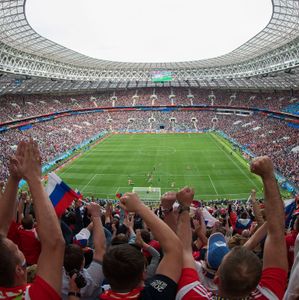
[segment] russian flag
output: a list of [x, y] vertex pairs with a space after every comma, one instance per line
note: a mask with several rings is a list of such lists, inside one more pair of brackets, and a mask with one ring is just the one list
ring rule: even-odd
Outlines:
[[213, 227], [218, 220], [212, 216], [208, 210], [204, 207], [202, 210], [202, 214], [206, 225], [208, 227]]
[[71, 204], [75, 199], [80, 199], [80, 196], [66, 184], [61, 180], [61, 178], [54, 173], [49, 173], [48, 176], [48, 183], [46, 189], [47, 192], [57, 214], [59, 218]]

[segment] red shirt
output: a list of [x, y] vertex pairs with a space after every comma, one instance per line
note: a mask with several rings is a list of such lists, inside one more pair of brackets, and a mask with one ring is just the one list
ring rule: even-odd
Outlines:
[[25, 257], [28, 265], [32, 265], [37, 263], [41, 250], [41, 245], [37, 235], [36, 229], [34, 228], [31, 230], [25, 230], [21, 225], [18, 229], [18, 243], [17, 243], [20, 250], [21, 250]]
[[[252, 294], [251, 292], [250, 299], [255, 300], [263, 300], [282, 299], [284, 295], [287, 283], [287, 272], [281, 269], [277, 268], [268, 268], [263, 270], [261, 279], [257, 288]], [[178, 284], [178, 292], [175, 300], [210, 300], [218, 298], [210, 292], [200, 283], [198, 275], [195, 269], [186, 268], [182, 270], [182, 274]]]
[[[151, 240], [148, 244], [152, 247], [156, 249], [159, 252], [161, 248], [160, 245], [160, 243], [159, 242], [155, 240]], [[146, 250], [144, 250], [143, 253], [145, 257], [151, 257], [151, 254]]]
[[291, 270], [294, 260], [294, 247], [296, 238], [298, 234], [298, 232], [294, 230], [292, 232], [287, 235], [286, 236], [285, 238], [287, 247], [288, 259], [289, 266], [289, 270]]
[[10, 225], [9, 230], [7, 236], [7, 238], [14, 242], [16, 244], [18, 244], [18, 229], [20, 225], [14, 221], [12, 221]]
[[11, 288], [6, 288], [0, 287], [0, 299], [13, 300], [60, 300], [61, 298], [55, 290], [45, 281], [40, 277], [36, 275], [36, 279], [34, 281], [31, 285], [27, 285]]

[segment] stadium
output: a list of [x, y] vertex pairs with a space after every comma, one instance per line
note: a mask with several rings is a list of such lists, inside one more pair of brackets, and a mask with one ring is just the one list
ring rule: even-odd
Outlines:
[[[115, 245], [123, 244], [124, 237], [154, 248], [137, 230], [152, 232], [151, 241], [158, 240], [160, 254], [156, 268], [176, 285], [179, 281], [176, 271], [164, 273], [162, 261], [168, 257], [167, 240], [178, 246], [177, 235], [185, 248], [192, 242], [194, 260], [207, 260], [208, 270], [201, 264], [200, 283], [207, 272], [212, 280], [220, 263], [213, 269], [202, 250], [210, 251], [210, 234], [223, 233], [231, 251], [230, 240], [239, 235], [238, 246], [245, 244], [261, 258], [268, 256], [275, 240], [279, 245], [267, 267], [279, 268], [278, 277], [284, 278], [283, 270], [289, 271], [289, 292], [285, 299], [299, 299], [299, 292], [293, 291], [291, 267], [294, 278], [298, 275], [299, 258], [294, 247], [298, 231], [299, 159], [299, 0], [272, 0], [271, 16], [266, 26], [233, 50], [212, 58], [167, 62], [128, 62], [91, 57], [55, 42], [37, 32], [28, 17], [30, 0], [0, 0], [0, 172], [2, 207], [0, 204], [0, 229], [10, 214], [4, 200], [15, 192], [19, 201], [13, 209], [18, 210], [16, 222], [24, 226], [22, 217], [42, 223], [39, 206], [30, 177], [22, 166], [32, 152], [40, 159], [42, 184], [47, 186], [48, 193], [57, 213], [66, 226], [62, 231], [66, 244], [81, 243], [77, 235], [87, 228], [104, 244], [102, 234], [90, 228], [86, 216], [90, 206], [92, 218], [97, 206], [101, 207], [102, 224], [97, 227], [105, 230], [106, 242], [116, 240]], [[223, 284], [220, 289], [212, 282], [197, 289], [198, 299], [214, 299], [220, 295], [227, 299], [282, 299], [287, 287], [285, 283], [279, 292], [271, 290], [272, 283], [250, 291], [254, 296], [243, 291], [226, 292]], [[156, 223], [134, 207], [135, 224], [126, 210], [127, 192], [136, 193], [140, 199], [157, 217]], [[94, 263], [87, 259], [85, 247], [102, 263], [104, 252], [96, 241], [88, 237], [84, 250], [86, 271]], [[196, 290], [195, 285], [182, 294], [159, 295], [149, 289], [150, 298], [140, 293], [136, 299], [195, 299], [187, 296]], [[114, 292], [127, 293], [135, 286], [127, 288], [110, 278], [114, 276], [102, 267]], [[189, 231], [180, 223], [185, 211], [190, 211], [191, 205], [192, 240], [187, 238]], [[101, 277], [97, 274], [97, 289], [90, 294], [86, 293], [86, 281], [81, 290], [84, 299], [98, 299]], [[267, 181], [263, 172], [255, 170], [266, 166], [264, 155], [273, 163], [273, 176]], [[76, 299], [80, 291], [76, 282], [75, 289], [62, 290], [62, 299]], [[29, 265], [36, 265], [37, 259], [30, 260], [31, 246], [25, 250], [19, 241], [12, 239], [24, 253], [28, 250]], [[31, 299], [57, 299], [48, 290], [48, 295], [32, 294]], [[9, 299], [2, 288], [8, 284], [0, 279], [0, 298]], [[285, 211], [284, 220], [281, 219], [279, 200], [284, 199]], [[62, 288], [52, 283], [51, 278], [42, 276], [56, 292]], [[283, 235], [276, 234], [281, 229], [276, 219], [285, 223]], [[173, 215], [180, 227], [173, 227], [168, 214]], [[244, 259], [256, 266], [253, 258], [244, 254]], [[285, 238], [288, 246], [288, 267], [284, 243]], [[280, 196], [276, 195], [275, 181], [279, 187]], [[166, 286], [172, 284], [157, 277]], [[171, 191], [174, 199], [164, 196]], [[260, 161], [262, 167], [253, 165], [255, 161]], [[12, 182], [17, 178], [17, 185], [11, 188]], [[274, 178], [274, 182], [269, 189], [268, 183]], [[52, 201], [54, 190], [58, 198]], [[103, 299], [113, 299], [106, 293]], [[6, 272], [0, 268], [0, 277]], [[264, 245], [266, 233], [268, 244]], [[149, 230], [142, 222], [148, 223]]]

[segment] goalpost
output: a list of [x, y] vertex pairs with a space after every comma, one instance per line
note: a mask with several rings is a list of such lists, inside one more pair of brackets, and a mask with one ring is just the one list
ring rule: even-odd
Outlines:
[[133, 187], [132, 192], [137, 193], [140, 198], [146, 205], [151, 206], [158, 206], [160, 202], [161, 194], [161, 188], [159, 187]]

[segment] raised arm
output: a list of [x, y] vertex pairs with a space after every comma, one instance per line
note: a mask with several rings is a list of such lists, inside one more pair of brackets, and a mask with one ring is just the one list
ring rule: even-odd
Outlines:
[[10, 224], [14, 218], [16, 210], [17, 200], [16, 202], [17, 196], [18, 186], [22, 176], [21, 175], [18, 170], [16, 164], [18, 160], [21, 160], [24, 152], [25, 142], [20, 142], [17, 149], [15, 156], [10, 158], [9, 165], [10, 175], [7, 182], [4, 192], [2, 194], [2, 187], [1, 185], [0, 218], [0, 234], [5, 236], [7, 235]]
[[255, 218], [259, 228], [261, 226], [264, 224], [264, 219], [263, 219], [261, 211], [259, 205], [256, 200], [256, 192], [257, 191], [253, 190], [251, 192], [251, 202]]
[[275, 267], [288, 271], [287, 250], [285, 243], [285, 237], [284, 232], [285, 220], [284, 207], [274, 173], [274, 169], [273, 164], [269, 157], [265, 156], [254, 159], [251, 165], [251, 171], [261, 177], [264, 185], [265, 199], [265, 208], [267, 223], [267, 236], [264, 248], [264, 253], [263, 268]]
[[95, 250], [93, 257], [94, 260], [97, 261], [102, 262], [106, 247], [106, 244], [104, 231], [101, 219], [101, 209], [99, 204], [91, 202], [87, 207], [88, 211], [91, 216], [93, 225], [93, 242]]
[[37, 223], [38, 233], [42, 248], [38, 262], [37, 275], [42, 278], [60, 294], [61, 290], [63, 257], [64, 255], [64, 241], [57, 217], [51, 202], [48, 197], [41, 181], [41, 160], [39, 151], [36, 143], [31, 140], [25, 146], [24, 155], [23, 159], [17, 162], [18, 168], [19, 171], [27, 182], [32, 195]]
[[136, 244], [138, 245], [144, 250], [148, 251], [152, 257], [149, 265], [147, 265], [146, 270], [146, 278], [151, 278], [155, 273], [160, 261], [160, 253], [154, 248], [148, 244], [143, 241], [140, 229], [137, 229], [136, 232]]
[[134, 219], [135, 219], [134, 215], [130, 216], [129, 213], [127, 216], [126, 214], [123, 224], [124, 225], [127, 227], [129, 235], [129, 244], [135, 244], [136, 239], [136, 235], [134, 229]]
[[249, 250], [254, 250], [257, 245], [266, 237], [267, 233], [267, 222], [265, 222], [262, 226], [258, 228], [252, 236], [246, 242], [243, 246], [247, 248]]
[[173, 209], [173, 204], [175, 203], [176, 199], [176, 192], [167, 192], [161, 196], [161, 209], [164, 217], [164, 221], [175, 233], [176, 231], [177, 221], [177, 217], [174, 212]]
[[177, 235], [181, 241], [183, 246], [183, 268], [191, 268], [195, 269], [195, 264], [194, 259], [192, 253], [192, 233], [189, 213], [191, 204], [193, 200], [194, 193], [193, 189], [186, 187], [177, 193], [177, 199], [180, 205], [179, 208], [179, 215], [177, 227]]
[[127, 193], [120, 199], [122, 208], [130, 212], [134, 212], [138, 214], [145, 222], [151, 230], [156, 239], [158, 240], [163, 250], [164, 255], [157, 269], [156, 273], [164, 275], [172, 279], [173, 281], [178, 282], [181, 273], [182, 261], [182, 247], [180, 242], [178, 238], [172, 230], [161, 220], [146, 206], [141, 202], [137, 194], [133, 193]]

